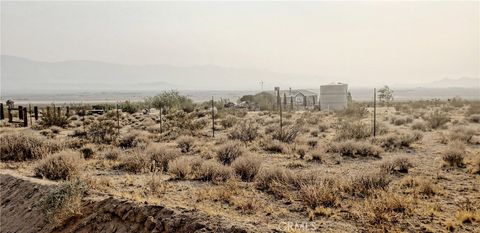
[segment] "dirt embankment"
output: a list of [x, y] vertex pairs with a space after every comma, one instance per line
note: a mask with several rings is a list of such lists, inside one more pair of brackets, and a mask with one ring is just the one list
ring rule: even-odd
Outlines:
[[1, 217], [0, 232], [118, 232], [253, 232], [259, 230], [249, 226], [239, 226], [229, 223], [223, 219], [212, 217], [194, 210], [172, 209], [157, 205], [141, 204], [109, 197], [83, 198], [81, 215], [70, 218], [60, 226], [55, 226], [45, 221], [40, 202], [43, 197], [54, 187], [56, 183], [0, 172], [1, 198], [1, 208], [0, 213]]

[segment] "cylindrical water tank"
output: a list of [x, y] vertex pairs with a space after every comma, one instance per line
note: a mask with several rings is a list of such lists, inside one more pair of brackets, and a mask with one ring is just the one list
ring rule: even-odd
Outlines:
[[336, 83], [330, 84], [320, 86], [320, 104], [321, 110], [326, 111], [333, 111], [344, 110], [347, 106], [347, 99], [348, 85], [341, 83]]

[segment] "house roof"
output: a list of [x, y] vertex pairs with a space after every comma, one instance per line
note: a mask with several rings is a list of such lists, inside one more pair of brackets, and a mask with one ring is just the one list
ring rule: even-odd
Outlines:
[[299, 94], [301, 94], [305, 96], [317, 96], [318, 94], [314, 92], [304, 89], [299, 89], [297, 90], [291, 90], [291, 92], [290, 94], [290, 90], [280, 90], [280, 96], [283, 97], [285, 93], [287, 97], [293, 97]]

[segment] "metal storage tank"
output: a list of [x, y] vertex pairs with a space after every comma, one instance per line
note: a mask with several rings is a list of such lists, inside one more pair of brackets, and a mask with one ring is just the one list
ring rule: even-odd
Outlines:
[[333, 84], [324, 85], [320, 86], [320, 107], [322, 111], [333, 111], [344, 110], [347, 106], [347, 99], [348, 85], [341, 83], [331, 83]]

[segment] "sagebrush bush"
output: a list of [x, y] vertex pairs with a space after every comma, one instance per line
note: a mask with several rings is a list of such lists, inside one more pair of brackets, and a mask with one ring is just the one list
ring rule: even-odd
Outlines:
[[105, 159], [110, 160], [116, 160], [122, 156], [123, 154], [123, 152], [117, 148], [109, 148], [105, 150], [104, 155]]
[[406, 116], [393, 116], [392, 118], [391, 116], [390, 123], [398, 126], [400, 125], [403, 125], [409, 123], [410, 123], [414, 120], [410, 117]]
[[370, 172], [365, 174], [361, 174], [351, 179], [349, 183], [344, 187], [345, 191], [349, 193], [354, 196], [364, 197], [368, 196], [377, 190], [385, 190], [392, 180], [382, 172]]
[[228, 115], [223, 119], [222, 119], [220, 123], [221, 123], [222, 127], [225, 129], [230, 128], [236, 125], [238, 121], [238, 118], [234, 116], [230, 115]]
[[66, 116], [55, 114], [44, 114], [46, 115], [42, 115], [40, 120], [39, 123], [42, 127], [47, 128], [53, 126], [64, 128], [70, 123], [70, 120]]
[[338, 124], [338, 127], [336, 133], [335, 140], [339, 141], [351, 139], [359, 140], [369, 138], [372, 134], [372, 128], [367, 125], [359, 121], [355, 122], [343, 121]]
[[364, 141], [358, 141], [348, 140], [346, 141], [338, 142], [334, 142], [330, 144], [327, 148], [327, 152], [337, 153], [343, 156], [354, 157], [379, 157], [383, 152], [381, 148], [368, 142]]
[[450, 119], [447, 114], [442, 112], [438, 110], [436, 110], [432, 112], [427, 116], [426, 115], [425, 119], [428, 123], [430, 128], [435, 129], [443, 127], [446, 123], [450, 121]]
[[334, 207], [338, 205], [339, 200], [340, 186], [336, 182], [336, 180], [326, 178], [328, 179], [320, 179], [313, 183], [302, 184], [299, 191], [300, 197], [305, 204], [312, 209], [316, 209], [318, 207]]
[[80, 151], [83, 156], [84, 159], [88, 159], [93, 158], [94, 152], [93, 146], [91, 145], [85, 145], [84, 147], [80, 148]]
[[411, 126], [412, 129], [415, 130], [426, 131], [428, 127], [427, 128], [427, 123], [425, 121], [421, 120], [414, 120]]
[[413, 167], [413, 165], [407, 157], [402, 157], [391, 160], [383, 162], [380, 166], [381, 171], [386, 173], [387, 174], [392, 174], [396, 172], [403, 173], [408, 173], [408, 170]]
[[235, 159], [243, 155], [244, 153], [244, 149], [242, 145], [238, 142], [232, 141], [230, 141], [225, 144], [221, 146], [216, 150], [217, 158], [218, 161], [226, 165], [230, 165]]
[[287, 153], [288, 151], [287, 146], [283, 143], [277, 140], [265, 139], [260, 142], [261, 148], [265, 151], [271, 153]]
[[21, 133], [3, 134], [0, 140], [0, 159], [3, 161], [23, 161], [40, 159], [53, 152], [58, 151], [61, 147], [59, 144], [51, 140], [48, 140], [38, 135], [33, 134]]
[[197, 175], [200, 180], [207, 181], [219, 182], [223, 182], [233, 177], [234, 173], [232, 168], [227, 166], [225, 166], [217, 162], [208, 160], [210, 161], [206, 161], [201, 165]]
[[190, 136], [180, 136], [176, 141], [177, 143], [177, 147], [180, 149], [182, 153], [189, 153], [193, 151], [194, 150], [196, 146], [195, 142], [195, 138], [194, 138]]
[[149, 157], [151, 161], [153, 161], [156, 168], [160, 169], [160, 171], [168, 171], [168, 163], [173, 160], [179, 157], [179, 153], [176, 149], [169, 148], [164, 145], [154, 144], [150, 144], [152, 145], [148, 146], [145, 152], [148, 157]]
[[169, 162], [168, 167], [168, 172], [172, 174], [178, 179], [184, 179], [188, 176], [192, 174], [192, 168], [190, 164], [190, 158], [186, 157], [179, 157]]
[[317, 148], [319, 149], [315, 149], [310, 152], [311, 160], [319, 162], [323, 162], [323, 160], [325, 156], [325, 150], [322, 148]]
[[474, 114], [470, 116], [469, 119], [471, 122], [476, 123], [480, 123], [480, 114]]
[[110, 143], [115, 140], [118, 135], [117, 127], [115, 122], [111, 120], [105, 120], [101, 121], [96, 121], [89, 125], [87, 131], [87, 135], [89, 139], [93, 142], [98, 143]]
[[122, 148], [130, 148], [137, 147], [139, 146], [148, 144], [150, 141], [147, 137], [140, 132], [136, 131], [132, 131], [121, 136], [118, 141], [118, 146]]
[[121, 157], [120, 158], [120, 163], [114, 167], [116, 169], [136, 174], [151, 171], [153, 164], [152, 166], [152, 161], [150, 157], [144, 153], [140, 151], [132, 151], [131, 153], [125, 154]]
[[281, 130], [283, 131], [278, 130], [273, 132], [272, 138], [279, 141], [287, 143], [292, 143], [298, 135], [300, 133], [301, 127], [300, 127], [297, 125], [292, 125], [294, 126], [285, 127]]
[[473, 140], [472, 139], [476, 132], [475, 129], [469, 127], [463, 126], [457, 126], [450, 130], [449, 134], [448, 132], [448, 137], [449, 141], [461, 141], [465, 143], [469, 143]]
[[64, 182], [58, 186], [53, 189], [41, 200], [40, 204], [47, 222], [53, 223], [56, 225], [73, 216], [80, 213], [82, 199], [87, 188], [85, 184], [78, 179]]
[[236, 127], [231, 131], [229, 135], [230, 139], [243, 141], [244, 142], [251, 142], [257, 138], [259, 134], [258, 133], [258, 127], [255, 123], [251, 122], [242, 122], [241, 124]]
[[78, 177], [81, 168], [82, 160], [79, 153], [72, 151], [61, 151], [42, 160], [39, 163], [34, 169], [35, 174], [37, 177], [41, 177], [46, 178], [52, 180], [69, 180]]
[[466, 152], [465, 146], [462, 142], [456, 141], [450, 143], [446, 149], [444, 150], [442, 154], [443, 154], [442, 158], [446, 165], [453, 167], [464, 167], [464, 159]]
[[252, 181], [257, 174], [261, 166], [262, 161], [258, 157], [251, 155], [246, 155], [248, 156], [243, 156], [235, 160], [232, 164], [232, 166], [236, 174], [244, 181], [248, 182]]
[[278, 195], [285, 191], [285, 187], [291, 186], [292, 184], [296, 182], [296, 178], [294, 173], [287, 169], [279, 167], [273, 167], [269, 168], [265, 168], [260, 170], [255, 179], [255, 184], [258, 189], [264, 191], [273, 193]]
[[391, 150], [405, 148], [410, 148], [413, 143], [420, 141], [423, 137], [422, 133], [419, 131], [415, 131], [413, 132], [395, 133], [391, 133], [381, 136], [377, 138], [376, 143], [386, 150]]
[[390, 191], [377, 191], [370, 197], [366, 199], [365, 204], [366, 209], [364, 215], [367, 219], [370, 224], [379, 225], [378, 228], [384, 229], [386, 228], [385, 224], [388, 224], [401, 216], [399, 215], [406, 215], [410, 213], [413, 208], [411, 202], [406, 198]]

